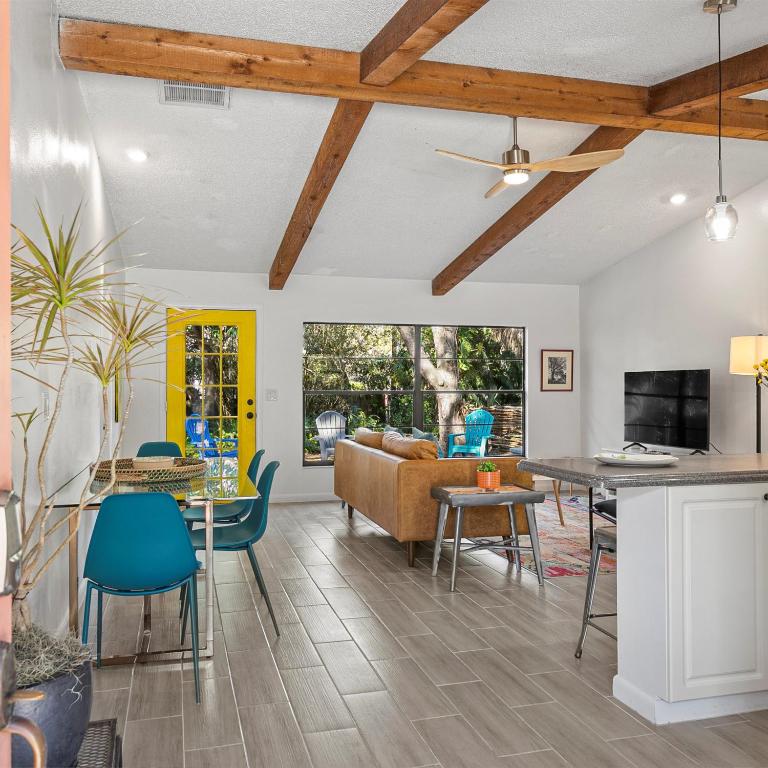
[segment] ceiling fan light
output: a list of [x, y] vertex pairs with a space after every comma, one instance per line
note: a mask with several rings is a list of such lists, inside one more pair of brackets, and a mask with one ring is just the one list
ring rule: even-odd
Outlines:
[[522, 169], [511, 169], [504, 172], [503, 181], [509, 185], [520, 185], [526, 183], [529, 179], [529, 173]]
[[715, 203], [707, 210], [705, 217], [705, 228], [708, 239], [714, 242], [721, 242], [733, 238], [735, 234], [738, 223], [738, 215], [734, 207], [723, 197], [718, 196]]

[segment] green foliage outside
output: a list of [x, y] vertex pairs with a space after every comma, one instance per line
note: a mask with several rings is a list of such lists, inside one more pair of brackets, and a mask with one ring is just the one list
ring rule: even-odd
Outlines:
[[[524, 378], [524, 329], [517, 328], [423, 326], [418, 340], [415, 326], [345, 324], [305, 324], [303, 367], [304, 407], [304, 449], [307, 459], [319, 453], [315, 418], [325, 410], [338, 411], [347, 417], [347, 433], [352, 434], [357, 427], [380, 429], [387, 424], [409, 431], [415, 423], [439, 434], [444, 444], [449, 431], [460, 431], [465, 415], [473, 409], [507, 405], [522, 409]], [[414, 356], [419, 350], [421, 359], [422, 413], [414, 414]]]

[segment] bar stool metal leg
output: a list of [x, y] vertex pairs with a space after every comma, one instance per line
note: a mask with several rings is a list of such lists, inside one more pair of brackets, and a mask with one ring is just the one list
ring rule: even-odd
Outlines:
[[449, 508], [447, 503], [440, 503], [436, 536], [434, 546], [432, 570], [432, 577], [437, 575], [443, 537]]
[[463, 507], [456, 507], [455, 512], [456, 516], [455, 533], [453, 549], [453, 559], [451, 573], [450, 591], [454, 593], [455, 589], [456, 575], [461, 546], [462, 534], [463, 512]]
[[538, 535], [535, 513], [535, 509], [533, 504], [526, 504], [525, 506], [530, 538], [533, 551], [534, 560], [536, 567], [539, 585], [543, 585], [543, 568], [541, 558]]
[[[519, 547], [519, 538], [517, 528], [517, 524], [515, 512], [513, 503], [507, 505], [508, 510], [512, 542], [515, 547]], [[513, 553], [514, 563], [519, 574], [521, 571], [521, 555], [519, 549], [516, 549]]]
[[575, 658], [581, 658], [584, 644], [591, 615], [598, 572], [602, 553], [602, 549], [597, 542], [592, 549], [585, 601], [582, 627], [575, 654]]

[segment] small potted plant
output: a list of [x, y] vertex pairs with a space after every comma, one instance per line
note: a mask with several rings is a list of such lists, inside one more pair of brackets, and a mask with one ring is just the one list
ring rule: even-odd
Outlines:
[[501, 475], [500, 471], [495, 463], [491, 461], [483, 461], [478, 465], [476, 474], [477, 478], [477, 486], [486, 490], [495, 490], [499, 488], [501, 484]]

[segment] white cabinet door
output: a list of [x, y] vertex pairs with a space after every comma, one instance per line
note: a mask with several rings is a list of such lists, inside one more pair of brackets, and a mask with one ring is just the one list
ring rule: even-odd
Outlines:
[[670, 700], [674, 701], [763, 690], [768, 690], [766, 606], [768, 599], [766, 560], [768, 556], [768, 502], [764, 499], [768, 486], [763, 484], [668, 488], [668, 632]]

